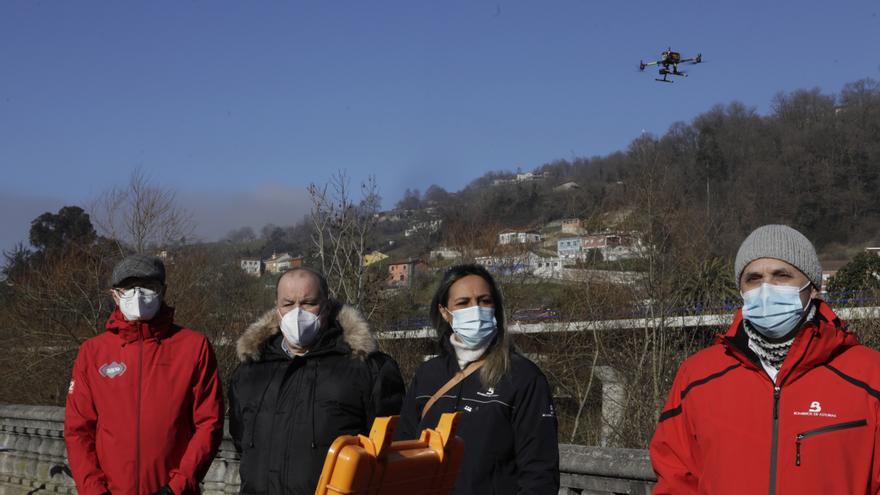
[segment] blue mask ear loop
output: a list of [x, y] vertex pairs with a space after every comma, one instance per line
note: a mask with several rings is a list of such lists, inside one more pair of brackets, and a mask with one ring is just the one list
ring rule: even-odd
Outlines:
[[451, 330], [452, 328], [452, 323], [454, 322], [454, 318], [452, 314], [452, 311], [448, 309], [449, 308], [445, 306], [441, 306], [441, 309], [446, 312], [446, 314], [449, 318], [448, 322], [444, 317], [444, 321], [446, 321], [450, 328]]
[[[804, 304], [803, 311], [806, 313], [807, 308], [809, 307], [812, 301], [812, 297], [810, 297], [805, 305]], [[813, 282], [808, 281], [804, 286], [799, 289], [798, 293], [802, 292], [805, 289], [809, 287], [812, 283]]]

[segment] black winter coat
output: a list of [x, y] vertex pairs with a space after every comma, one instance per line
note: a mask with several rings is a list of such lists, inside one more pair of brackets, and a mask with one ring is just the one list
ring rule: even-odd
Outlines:
[[240, 364], [234, 373], [229, 388], [230, 414], [230, 432], [236, 448], [241, 454], [241, 494], [313, 494], [330, 444], [341, 434], [368, 434], [374, 417], [398, 414], [404, 392], [403, 380], [396, 362], [387, 355], [380, 353], [365, 321], [354, 308], [345, 305], [332, 320], [334, 324], [322, 331], [318, 341], [306, 355], [291, 358], [282, 350], [278, 313], [273, 309], [245, 331], [237, 343]]
[[417, 438], [422, 429], [436, 427], [442, 413], [456, 411], [464, 412], [456, 433], [465, 441], [465, 451], [456, 484], [455, 494], [489, 495], [538, 494], [557, 495], [559, 487], [559, 461], [556, 419], [550, 388], [544, 375], [534, 363], [518, 353], [511, 354], [511, 369], [494, 388], [481, 384], [480, 371], [473, 373], [442, 396], [422, 419], [421, 412], [428, 399], [460, 370], [453, 351], [425, 362], [417, 371], [405, 398], [396, 436], [399, 440]]

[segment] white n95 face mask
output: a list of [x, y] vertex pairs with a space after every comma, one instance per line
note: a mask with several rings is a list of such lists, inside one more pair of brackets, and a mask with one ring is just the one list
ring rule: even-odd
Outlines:
[[497, 326], [493, 307], [482, 307], [477, 305], [449, 312], [453, 320], [451, 326], [459, 341], [468, 349], [476, 349], [482, 347], [488, 343], [495, 334]]
[[131, 321], [147, 321], [153, 318], [158, 311], [161, 305], [161, 298], [158, 292], [148, 289], [140, 287], [133, 287], [122, 292], [119, 298], [119, 307], [126, 320]]
[[311, 345], [315, 341], [320, 329], [320, 319], [314, 314], [296, 307], [284, 315], [281, 320], [280, 327], [283, 334], [289, 343], [301, 348], [305, 348]]

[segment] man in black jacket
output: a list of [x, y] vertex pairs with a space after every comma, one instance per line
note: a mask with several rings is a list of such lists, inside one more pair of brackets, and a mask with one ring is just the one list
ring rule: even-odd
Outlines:
[[392, 358], [380, 352], [366, 322], [355, 308], [335, 302], [329, 297], [326, 279], [319, 273], [307, 268], [296, 268], [281, 275], [276, 292], [276, 306], [248, 328], [237, 341], [237, 351], [240, 363], [232, 378], [229, 390], [230, 410], [230, 432], [237, 450], [241, 453], [241, 494], [313, 494], [330, 444], [341, 434], [367, 434], [375, 417], [398, 414], [404, 394], [404, 385], [398, 366]]

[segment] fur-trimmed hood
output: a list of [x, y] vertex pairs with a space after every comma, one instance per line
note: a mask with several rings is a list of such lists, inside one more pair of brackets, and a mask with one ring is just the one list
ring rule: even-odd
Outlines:
[[[331, 325], [338, 326], [342, 331], [342, 338], [351, 348], [354, 355], [363, 359], [368, 355], [378, 350], [378, 345], [367, 322], [356, 308], [348, 305], [343, 305]], [[280, 332], [280, 317], [276, 309], [272, 308], [266, 312], [255, 322], [248, 327], [237, 340], [236, 349], [240, 362], [251, 362], [260, 361], [263, 344]]]

